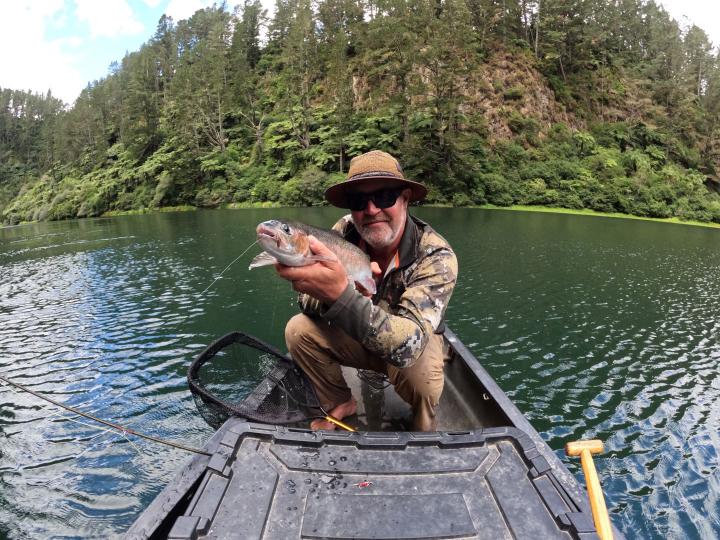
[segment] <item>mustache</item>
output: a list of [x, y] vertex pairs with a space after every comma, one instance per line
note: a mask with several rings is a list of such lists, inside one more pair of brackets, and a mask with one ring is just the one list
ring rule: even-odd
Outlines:
[[362, 225], [363, 226], [375, 223], [389, 223], [390, 220], [386, 219], [378, 219], [372, 218], [374, 219], [368, 219], [362, 220], [361, 226]]

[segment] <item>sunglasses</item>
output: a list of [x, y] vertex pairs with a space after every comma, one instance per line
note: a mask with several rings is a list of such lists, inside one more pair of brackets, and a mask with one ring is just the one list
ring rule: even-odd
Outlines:
[[380, 209], [385, 209], [393, 206], [403, 190], [395, 188], [388, 188], [369, 193], [348, 193], [347, 198], [348, 208], [353, 211], [360, 211], [365, 209], [369, 201], [372, 201], [375, 206]]

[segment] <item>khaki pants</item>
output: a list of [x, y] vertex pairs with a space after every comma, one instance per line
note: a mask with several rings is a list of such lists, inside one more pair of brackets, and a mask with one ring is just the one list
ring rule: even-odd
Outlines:
[[286, 327], [285, 336], [288, 349], [292, 357], [304, 371], [314, 386], [322, 406], [328, 411], [350, 399], [351, 392], [342, 374], [340, 365], [376, 371], [387, 375], [399, 396], [412, 406], [414, 417], [413, 426], [416, 431], [432, 431], [436, 429], [435, 409], [438, 405], [444, 382], [442, 336], [433, 334], [421, 355], [411, 367], [400, 369], [373, 356], [358, 342], [339, 329], [320, 319], [314, 319], [300, 313], [289, 320]]

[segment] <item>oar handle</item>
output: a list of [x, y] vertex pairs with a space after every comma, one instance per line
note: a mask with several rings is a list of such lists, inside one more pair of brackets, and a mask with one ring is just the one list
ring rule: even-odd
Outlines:
[[586, 440], [568, 443], [565, 447], [566, 454], [569, 456], [580, 456], [581, 463], [586, 481], [588, 494], [594, 522], [598, 535], [601, 540], [613, 540], [612, 528], [609, 517], [602, 490], [592, 456], [593, 453], [601, 453], [603, 450], [603, 443], [599, 440]]

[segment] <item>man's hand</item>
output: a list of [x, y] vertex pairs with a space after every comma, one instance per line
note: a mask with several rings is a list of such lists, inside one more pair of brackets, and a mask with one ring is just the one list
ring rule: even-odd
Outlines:
[[298, 292], [307, 294], [329, 305], [333, 303], [341, 296], [348, 284], [348, 278], [345, 270], [335, 254], [322, 243], [313, 236], [309, 236], [311, 253], [329, 260], [319, 261], [309, 265], [300, 267], [292, 267], [283, 265], [279, 263], [275, 265], [278, 274], [292, 283], [293, 289]]

